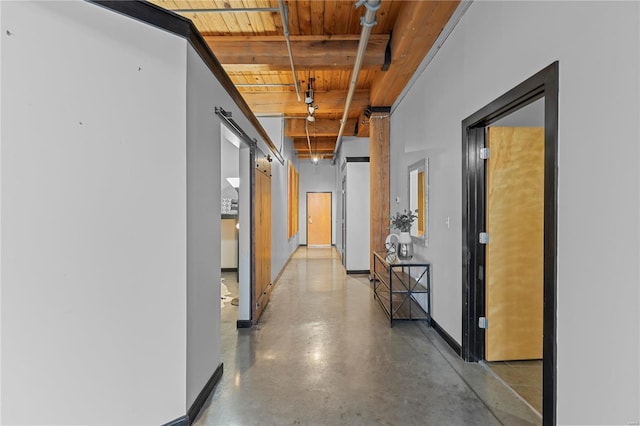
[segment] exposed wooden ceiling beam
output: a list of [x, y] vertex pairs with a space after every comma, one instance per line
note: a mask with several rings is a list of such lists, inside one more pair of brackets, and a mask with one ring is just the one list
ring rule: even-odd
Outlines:
[[394, 27], [391, 43], [392, 62], [388, 71], [379, 73], [373, 81], [371, 89], [371, 105], [378, 106], [391, 106], [396, 99], [430, 49], [452, 14], [458, 6], [459, 1], [408, 1], [403, 3]]
[[[228, 72], [240, 71], [289, 70], [290, 66], [287, 48], [283, 37], [265, 36], [237, 36], [233, 37], [223, 36], [203, 36], [217, 58]], [[323, 69], [352, 68], [358, 45], [358, 36], [291, 36], [291, 45], [295, 64], [298, 69]], [[386, 46], [390, 35], [376, 35], [371, 37], [368, 45], [363, 64], [363, 68], [380, 67], [384, 64]]]
[[[297, 101], [295, 92], [243, 92], [242, 96], [255, 114], [260, 114], [283, 113], [286, 115], [290, 114], [305, 113], [307, 106], [303, 103]], [[316, 102], [319, 107], [316, 113], [327, 114], [342, 114], [344, 108], [346, 92], [342, 91], [328, 91], [326, 92], [315, 92], [314, 97]], [[369, 92], [366, 90], [360, 90], [355, 92], [351, 107], [351, 111], [359, 111], [365, 108], [369, 103]]]
[[[317, 118], [314, 123], [309, 123], [309, 131], [311, 135], [324, 136], [331, 136], [336, 137], [338, 133], [340, 125], [340, 120], [336, 119], [327, 119]], [[305, 118], [301, 119], [290, 119], [286, 120], [285, 129], [285, 134], [290, 137], [306, 137], [305, 122]], [[345, 135], [353, 135], [357, 119], [349, 119], [345, 128]]]
[[[310, 138], [311, 146], [311, 151], [315, 153], [333, 153], [335, 146], [336, 139], [331, 137], [318, 137], [316, 142], [315, 138]], [[293, 141], [294, 149], [297, 151], [301, 151], [308, 152], [309, 150], [308, 143], [306, 138], [295, 138]]]
[[324, 154], [314, 154], [312, 155], [307, 152], [297, 152], [296, 154], [299, 159], [311, 159], [314, 157], [316, 157], [321, 160], [322, 159], [328, 159], [332, 158], [332, 153]]

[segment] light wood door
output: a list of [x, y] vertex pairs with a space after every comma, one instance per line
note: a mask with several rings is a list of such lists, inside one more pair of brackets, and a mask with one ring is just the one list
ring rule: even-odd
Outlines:
[[254, 248], [255, 252], [254, 273], [254, 284], [253, 305], [254, 311], [252, 321], [257, 321], [268, 302], [272, 290], [271, 279], [271, 164], [265, 159], [257, 160], [257, 167], [255, 171], [255, 196], [254, 200], [255, 218]]
[[331, 246], [331, 193], [307, 193], [307, 246]]
[[523, 128], [493, 127], [488, 129], [488, 145], [491, 154], [487, 164], [486, 228], [489, 235], [489, 242], [486, 247], [486, 267], [485, 308], [488, 325], [485, 335], [485, 359], [489, 361], [535, 359], [542, 359], [543, 325], [543, 315], [544, 163], [544, 128]]

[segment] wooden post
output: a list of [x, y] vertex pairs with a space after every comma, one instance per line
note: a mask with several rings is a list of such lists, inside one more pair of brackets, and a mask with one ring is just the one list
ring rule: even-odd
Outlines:
[[[390, 111], [390, 107], [373, 107], [370, 117], [369, 131], [370, 143], [370, 251], [383, 251], [385, 239], [389, 232], [389, 193], [390, 179], [389, 174]], [[373, 277], [373, 258], [370, 252], [370, 273]]]

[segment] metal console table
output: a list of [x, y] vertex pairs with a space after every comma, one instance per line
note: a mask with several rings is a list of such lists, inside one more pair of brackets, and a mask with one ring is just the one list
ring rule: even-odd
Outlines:
[[[426, 320], [431, 327], [430, 280], [430, 264], [414, 259], [407, 261], [396, 259], [391, 263], [384, 255], [373, 251], [373, 285], [374, 295], [389, 318], [391, 328], [394, 320]], [[426, 312], [416, 298], [425, 294], [427, 306]]]

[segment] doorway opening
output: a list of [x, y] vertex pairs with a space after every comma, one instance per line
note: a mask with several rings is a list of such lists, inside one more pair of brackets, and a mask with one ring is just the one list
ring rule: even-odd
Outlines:
[[487, 328], [493, 327], [490, 321], [487, 325], [487, 275], [493, 272], [487, 269], [487, 248], [491, 243], [491, 234], [487, 234], [488, 206], [486, 157], [491, 158], [488, 129], [506, 117], [543, 98], [544, 102], [542, 172], [542, 198], [541, 217], [543, 233], [540, 241], [542, 262], [541, 266], [542, 316], [542, 420], [545, 425], [555, 424], [556, 418], [556, 293], [557, 211], [558, 94], [558, 62], [555, 62], [467, 118], [462, 122], [462, 209], [463, 213], [462, 252], [462, 302], [463, 306], [462, 325], [463, 334], [462, 354], [465, 361], [478, 362], [487, 359]]
[[[220, 123], [221, 140], [220, 144], [221, 154], [221, 228], [220, 232], [221, 256], [221, 322], [224, 331], [235, 332], [238, 319], [243, 316], [239, 313], [240, 298], [244, 304], [248, 304], [246, 295], [241, 295], [240, 287], [241, 275], [245, 281], [250, 274], [249, 269], [250, 265], [246, 260], [246, 253], [240, 254], [247, 251], [246, 242], [242, 244], [241, 239], [247, 240], [249, 230], [246, 226], [240, 227], [240, 206], [244, 207], [242, 214], [246, 215], [249, 185], [246, 176], [241, 176], [241, 168], [244, 175], [252, 167], [248, 164], [241, 167], [241, 153], [249, 149], [240, 137], [235, 133], [224, 123]], [[244, 202], [240, 202], [241, 195], [245, 198]]]

